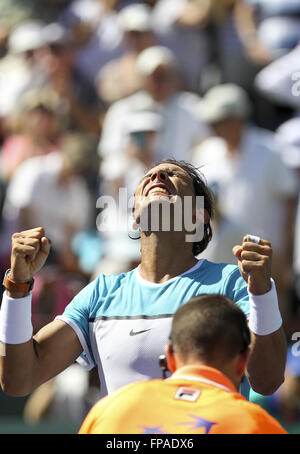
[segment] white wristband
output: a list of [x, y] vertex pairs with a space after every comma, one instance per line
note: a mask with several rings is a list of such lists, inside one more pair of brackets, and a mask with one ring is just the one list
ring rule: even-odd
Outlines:
[[249, 318], [249, 329], [254, 333], [258, 335], [266, 335], [270, 334], [274, 332], [280, 328], [282, 324], [282, 319], [279, 308], [275, 283], [271, 278], [271, 290], [265, 294], [259, 295], [254, 295], [249, 292], [250, 313]]
[[0, 311], [0, 342], [7, 344], [19, 344], [24, 343], [30, 340], [33, 333], [33, 329], [31, 319], [31, 294], [22, 298], [11, 298], [7, 296], [6, 292], [4, 292]]

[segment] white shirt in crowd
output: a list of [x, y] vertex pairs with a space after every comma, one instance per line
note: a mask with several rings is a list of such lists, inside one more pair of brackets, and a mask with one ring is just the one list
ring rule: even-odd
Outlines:
[[[199, 120], [197, 113], [200, 97], [194, 94], [186, 92], [177, 92], [168, 102], [163, 105], [154, 102], [152, 98], [144, 90], [128, 97], [116, 102], [109, 108], [105, 118], [98, 150], [103, 162], [102, 167], [103, 177], [111, 179], [113, 170], [115, 177], [119, 176], [117, 162], [122, 162], [122, 155], [128, 143], [127, 139], [126, 122], [129, 115], [136, 112], [154, 111], [162, 115], [162, 127], [158, 133], [157, 142], [157, 150], [154, 160], [157, 162], [165, 158], [184, 159], [188, 160], [190, 157], [191, 149], [205, 137], [209, 135], [208, 127], [204, 123]], [[109, 164], [113, 161], [113, 165]]]
[[217, 137], [208, 138], [196, 149], [193, 159], [194, 164], [203, 166], [201, 170], [207, 178], [209, 184], [217, 183], [219, 188], [218, 192], [219, 206], [223, 214], [232, 220], [247, 226], [248, 231], [271, 241], [274, 250], [280, 251], [282, 243], [281, 239], [284, 234], [285, 218], [284, 214], [285, 206], [285, 200], [297, 193], [296, 183], [293, 175], [283, 163], [280, 154], [276, 151], [272, 133], [249, 125], [244, 132], [239, 152], [234, 158], [229, 153], [224, 140]]
[[58, 181], [60, 171], [62, 164], [62, 158], [59, 152], [54, 152], [45, 156], [41, 156], [28, 159], [18, 167], [8, 187], [6, 200], [4, 210], [4, 219], [13, 224], [17, 225], [20, 210], [29, 207], [32, 214], [32, 226], [43, 226], [45, 229], [55, 249], [63, 246], [67, 240], [66, 235], [66, 229], [67, 225], [71, 225], [79, 230], [84, 229], [89, 225], [91, 213], [91, 201], [87, 186], [82, 178], [76, 175], [72, 176], [66, 184], [59, 184]]

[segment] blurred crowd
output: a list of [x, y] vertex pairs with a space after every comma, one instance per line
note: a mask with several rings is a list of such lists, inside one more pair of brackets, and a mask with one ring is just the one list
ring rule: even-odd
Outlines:
[[[131, 231], [129, 200], [144, 171], [165, 157], [190, 161], [201, 169], [215, 196], [216, 204], [213, 240], [202, 257], [218, 262], [236, 262], [231, 250], [247, 232], [270, 240], [273, 247], [273, 272], [288, 342], [300, 326], [300, 152], [300, 1], [295, 0], [2, 0], [0, 22], [0, 270], [2, 277], [9, 266], [11, 233], [43, 225], [52, 243], [51, 254], [44, 269], [36, 276], [33, 294], [33, 322], [35, 331], [61, 313], [72, 297], [98, 273], [118, 273], [132, 269], [139, 262], [139, 242]], [[51, 407], [52, 417], [83, 417], [96, 396], [96, 377], [84, 375], [75, 365], [64, 377], [46, 385], [43, 394], [32, 395], [24, 414], [28, 421], [40, 421]], [[287, 379], [287, 389], [280, 397], [294, 403], [293, 421], [299, 422], [300, 397]], [[118, 221], [99, 201], [103, 196], [111, 198], [118, 209]], [[300, 375], [299, 367], [291, 371], [296, 381]], [[277, 414], [284, 419], [285, 413], [276, 405]]]

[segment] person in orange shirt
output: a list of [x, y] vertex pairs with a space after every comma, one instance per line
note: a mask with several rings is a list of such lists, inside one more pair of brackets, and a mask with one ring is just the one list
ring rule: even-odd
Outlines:
[[198, 295], [179, 308], [173, 319], [170, 337], [171, 343], [166, 346], [166, 366], [172, 374], [169, 378], [151, 380], [130, 384], [101, 399], [93, 406], [80, 427], [78, 434], [288, 434], [285, 429], [261, 407], [248, 401], [238, 391], [243, 378], [251, 349], [250, 345], [251, 339], [246, 317], [242, 310], [230, 299], [222, 295]]

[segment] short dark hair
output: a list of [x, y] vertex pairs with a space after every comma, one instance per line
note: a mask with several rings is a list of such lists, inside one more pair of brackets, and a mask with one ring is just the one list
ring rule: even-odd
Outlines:
[[212, 228], [209, 220], [213, 217], [214, 211], [214, 198], [213, 194], [208, 185], [204, 176], [199, 169], [190, 163], [182, 160], [169, 159], [165, 159], [158, 164], [169, 163], [175, 165], [179, 167], [187, 173], [191, 178], [196, 196], [204, 196], [204, 208], [208, 213], [210, 218], [206, 224], [204, 224], [204, 232], [202, 240], [193, 243], [193, 253], [195, 257], [202, 252], [207, 248], [208, 244], [212, 238]]
[[250, 333], [244, 312], [230, 299], [224, 295], [216, 294], [205, 295], [207, 294], [194, 297], [188, 302], [179, 308], [174, 315], [172, 325], [170, 337], [174, 350], [184, 359], [190, 356], [199, 358], [208, 364], [212, 364], [216, 361], [224, 361], [233, 359], [237, 354], [246, 350], [250, 343]]

